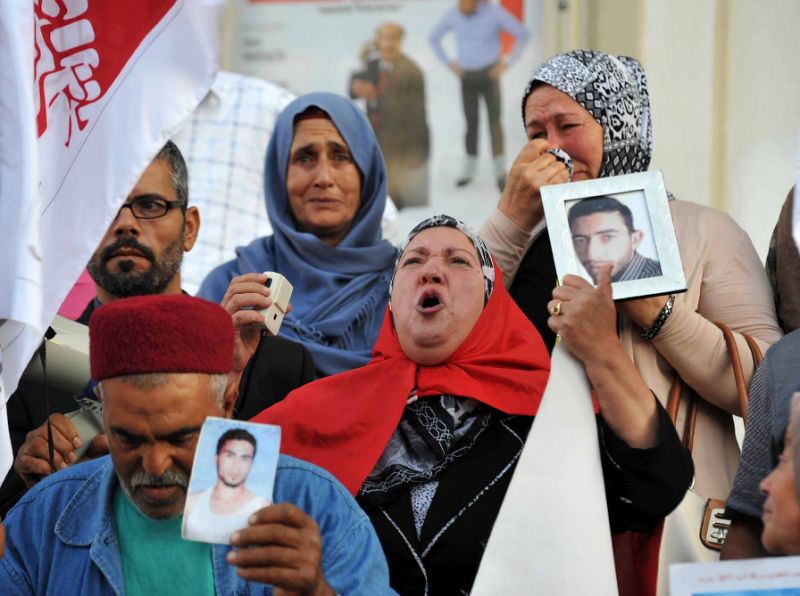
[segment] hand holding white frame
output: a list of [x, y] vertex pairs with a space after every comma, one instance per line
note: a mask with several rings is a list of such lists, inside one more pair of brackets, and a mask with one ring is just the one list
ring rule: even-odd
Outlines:
[[589, 200], [604, 197], [617, 197], [626, 193], [643, 193], [652, 238], [657, 255], [656, 266], [660, 265], [660, 274], [653, 274], [625, 281], [614, 281], [611, 286], [614, 300], [620, 300], [675, 293], [686, 291], [686, 283], [663, 178], [661, 171], [653, 171], [541, 187], [541, 195], [557, 273], [559, 280], [568, 274], [578, 275], [593, 283], [578, 257], [568, 219], [568, 204], [582, 199]]

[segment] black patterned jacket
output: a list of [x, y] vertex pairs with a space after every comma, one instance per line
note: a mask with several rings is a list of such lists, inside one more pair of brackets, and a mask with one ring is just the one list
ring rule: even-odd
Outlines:
[[[416, 532], [410, 498], [410, 487], [390, 503], [366, 509], [380, 539], [389, 563], [391, 586], [402, 595], [469, 594], [492, 528], [532, 422], [532, 417], [507, 416], [496, 417], [467, 454], [453, 462], [442, 475], [419, 537]], [[681, 445], [666, 412], [659, 406], [660, 443], [652, 449], [642, 450], [630, 448], [607, 427], [602, 418], [598, 417], [601, 442], [601, 452], [612, 532], [628, 530], [645, 531], [650, 529], [679, 504], [691, 481], [693, 471], [690, 455]], [[581, 511], [569, 513], [580, 517]]]

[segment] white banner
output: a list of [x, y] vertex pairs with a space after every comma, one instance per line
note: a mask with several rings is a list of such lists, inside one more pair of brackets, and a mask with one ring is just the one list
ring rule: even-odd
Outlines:
[[0, 3], [0, 82], [3, 92], [0, 96], [0, 169], [0, 243], [3, 247], [0, 260], [0, 373], [0, 478], [4, 478], [11, 464], [12, 457], [6, 421], [5, 403], [14, 387], [3, 381], [9, 374], [9, 365], [6, 361], [5, 346], [17, 337], [21, 349], [34, 348], [37, 342], [24, 342], [22, 322], [4, 321], [13, 312], [18, 313], [23, 310], [21, 304], [13, 304], [20, 292], [15, 291], [14, 285], [27, 282], [16, 280], [16, 273], [36, 264], [33, 253], [15, 248], [26, 246], [26, 239], [36, 237], [38, 232], [31, 200], [35, 192], [36, 171], [35, 148], [35, 117], [33, 101], [33, 78], [32, 69], [35, 48], [32, 37], [34, 21], [31, 3], [25, 0], [13, 0]]
[[[217, 2], [197, 0], [152, 0], [130, 3], [95, 0], [15, 0], [0, 2], [0, 72], [3, 88], [0, 104], [0, 250], [0, 361], [2, 368], [2, 404], [11, 395], [50, 321], [96, 247], [121, 204], [148, 163], [208, 91], [217, 70]], [[0, 446], [0, 478], [5, 476], [10, 455], [7, 442]]]
[[590, 594], [594, 596], [616, 596], [618, 592], [595, 415], [589, 386], [582, 364], [569, 354], [561, 344], [557, 344], [552, 355], [551, 372], [542, 401], [494, 526], [472, 590], [474, 596], [499, 596], [541, 594]]

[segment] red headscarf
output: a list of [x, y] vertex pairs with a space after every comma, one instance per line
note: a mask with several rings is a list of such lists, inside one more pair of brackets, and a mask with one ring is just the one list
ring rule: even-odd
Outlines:
[[401, 418], [409, 394], [415, 387], [420, 398], [445, 394], [473, 398], [505, 413], [532, 416], [536, 414], [549, 375], [550, 359], [540, 335], [512, 300], [502, 284], [498, 282], [473, 329], [464, 342], [447, 360], [435, 366], [422, 366], [409, 359], [401, 349], [388, 309], [370, 361], [366, 366], [319, 380], [295, 390], [282, 401], [257, 415], [252, 421], [280, 425], [282, 429], [282, 452], [318, 465], [331, 472], [355, 495], [379, 458]]

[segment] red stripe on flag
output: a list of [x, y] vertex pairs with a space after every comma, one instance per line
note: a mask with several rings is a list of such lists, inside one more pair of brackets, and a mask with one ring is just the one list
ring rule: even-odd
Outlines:
[[[500, 0], [501, 6], [510, 12], [515, 17], [519, 20], [524, 23], [524, 0]], [[503, 56], [509, 53], [515, 41], [511, 35], [503, 31], [501, 35], [502, 52]]]
[[[41, 138], [47, 128], [52, 104], [60, 95], [74, 112], [77, 126], [82, 131], [88, 123], [80, 117], [81, 108], [102, 98], [114, 82], [142, 41], [178, 0], [139, 0], [135, 9], [123, 3], [109, 2], [94, 2], [87, 5], [84, 10], [75, 16], [67, 6], [56, 6], [57, 15], [46, 14], [42, 5], [34, 4], [35, 17], [42, 22], [41, 36], [36, 39], [43, 44], [37, 47], [34, 69], [39, 97], [39, 112], [37, 116], [38, 133]], [[48, 96], [48, 87], [54, 86], [47, 79], [60, 77], [65, 81], [53, 97]], [[97, 90], [89, 95], [83, 86], [88, 78]], [[83, 31], [87, 43], [83, 43], [77, 31]]]

